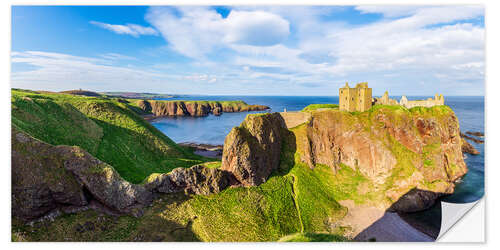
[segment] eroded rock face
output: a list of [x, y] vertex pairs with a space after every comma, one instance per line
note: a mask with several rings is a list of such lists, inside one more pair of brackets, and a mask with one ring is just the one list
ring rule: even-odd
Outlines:
[[[405, 109], [395, 110], [383, 109], [357, 114], [335, 110], [313, 112], [310, 121], [296, 132], [297, 138], [297, 150], [303, 162], [308, 163], [310, 167], [314, 169], [315, 164], [325, 164], [336, 170], [343, 164], [355, 170], [360, 172], [377, 186], [391, 202], [396, 202], [403, 195], [415, 188], [439, 194], [451, 194], [454, 190], [454, 183], [468, 171], [463, 159], [462, 148], [462, 140], [460, 136], [458, 120], [451, 109], [441, 108], [433, 113], [428, 110], [411, 112]], [[425, 209], [427, 202], [415, 202], [421, 209]], [[431, 201], [437, 197], [426, 195]]]
[[277, 113], [270, 114], [248, 115], [241, 125], [232, 129], [225, 139], [221, 169], [230, 172], [235, 176], [236, 180], [245, 186], [252, 186], [259, 185], [266, 181], [271, 172], [279, 167], [280, 156], [283, 137], [287, 130], [283, 118]]
[[213, 193], [218, 193], [230, 185], [231, 175], [229, 172], [214, 168], [207, 168], [200, 165], [197, 165], [190, 168], [176, 168], [171, 173], [165, 174], [159, 174], [150, 176], [146, 185], [146, 188], [154, 192], [167, 193], [183, 192], [190, 194], [200, 194], [207, 195]]
[[70, 211], [78, 211], [88, 208], [103, 207], [103, 211], [113, 213], [124, 213], [136, 216], [142, 216], [143, 208], [151, 204], [154, 192], [167, 193], [183, 192], [191, 194], [201, 194], [205, 195], [220, 192], [235, 181], [229, 172], [218, 169], [197, 165], [190, 168], [178, 168], [167, 174], [152, 174], [144, 185], [134, 184], [124, 180], [120, 176], [111, 166], [99, 160], [77, 146], [54, 146], [40, 141], [14, 128], [12, 132], [12, 215], [24, 221], [30, 221], [44, 216], [58, 209], [63, 212]]
[[37, 140], [13, 128], [12, 133], [12, 211], [13, 215], [24, 220], [29, 220], [37, 218], [56, 208], [71, 206], [85, 206], [93, 199], [97, 200], [106, 206], [120, 212], [136, 214], [140, 212], [140, 208], [151, 203], [152, 193], [141, 186], [132, 184], [122, 179], [111, 166], [97, 159], [78, 147], [64, 146], [54, 146]]
[[463, 138], [462, 139], [462, 152], [467, 153], [474, 155], [478, 155], [479, 153], [479, 151], [471, 145], [468, 141]]
[[12, 162], [12, 215], [25, 220], [35, 219], [45, 214], [63, 204], [78, 206], [88, 205], [88, 201], [83, 190], [83, 185], [76, 180], [64, 167], [64, 163], [59, 157], [58, 149], [53, 146], [35, 140], [23, 133], [13, 130], [12, 133], [12, 152], [11, 156]]
[[219, 102], [202, 102], [192, 101], [188, 102], [182, 101], [163, 101], [143, 100], [139, 100], [137, 104], [143, 111], [152, 113], [156, 116], [193, 116], [195, 117], [206, 116], [212, 113], [215, 115], [219, 115], [225, 112], [259, 111], [269, 109], [269, 106], [259, 105], [249, 105], [245, 103], [240, 103], [232, 105], [224, 105]]

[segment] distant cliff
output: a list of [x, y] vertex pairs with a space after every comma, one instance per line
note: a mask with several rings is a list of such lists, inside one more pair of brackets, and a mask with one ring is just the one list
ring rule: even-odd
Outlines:
[[143, 112], [152, 114], [155, 116], [192, 116], [197, 117], [202, 116], [206, 116], [210, 114], [219, 115], [226, 112], [260, 111], [269, 109], [269, 106], [259, 105], [249, 105], [242, 101], [168, 101], [146, 100], [139, 100], [136, 104]]

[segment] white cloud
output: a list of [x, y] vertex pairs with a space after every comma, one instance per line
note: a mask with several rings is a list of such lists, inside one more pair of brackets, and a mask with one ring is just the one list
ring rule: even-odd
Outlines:
[[79, 88], [85, 88], [85, 86], [93, 85], [94, 89], [101, 89], [113, 86], [111, 89], [118, 88], [132, 89], [140, 86], [146, 81], [150, 84], [163, 80], [171, 78], [169, 75], [159, 72], [130, 67], [119, 66], [111, 65], [110, 61], [105, 59], [73, 56], [65, 54], [34, 51], [12, 53], [11, 62], [14, 64], [27, 64], [34, 67], [34, 70], [16, 72], [12, 72], [11, 77], [12, 85], [16, 87], [20, 87], [32, 89], [54, 89], [59, 90]]
[[97, 26], [111, 31], [118, 34], [125, 34], [130, 35], [134, 37], [138, 37], [141, 35], [158, 35], [158, 33], [154, 28], [150, 27], [145, 27], [140, 25], [134, 24], [119, 25], [115, 24], [110, 24], [94, 21], [90, 21], [90, 23]]
[[123, 55], [118, 53], [107, 53], [102, 55], [101, 56], [101, 57], [109, 60], [137, 60], [137, 58], [130, 56]]
[[227, 31], [224, 40], [230, 43], [244, 44], [258, 46], [269, 46], [278, 44], [285, 40], [290, 33], [289, 22], [276, 14], [260, 11], [231, 11], [225, 20], [224, 18], [224, 23], [227, 27]]
[[[83, 58], [45, 52], [12, 53], [13, 62], [24, 62], [38, 67], [36, 71], [13, 73], [13, 79], [19, 82], [28, 80], [50, 82], [55, 78], [62, 83], [66, 72], [67, 81], [84, 83], [86, 76], [89, 82], [110, 83], [125, 86], [134, 81], [143, 82], [179, 81], [179, 91], [186, 93], [237, 94], [256, 94], [258, 90], [265, 94], [282, 94], [284, 83], [287, 90], [305, 94], [312, 89], [301, 86], [315, 86], [313, 94], [336, 93], [338, 87], [346, 81], [368, 81], [375, 91], [391, 90], [391, 94], [427, 94], [435, 91], [458, 94], [481, 94], [484, 89], [484, 27], [469, 21], [484, 15], [483, 7], [471, 6], [363, 6], [355, 8], [364, 13], [380, 13], [384, 17], [376, 22], [352, 25], [344, 21], [332, 21], [324, 17], [335, 15], [336, 8], [275, 6], [235, 7], [226, 18], [209, 8], [186, 6], [175, 9], [171, 8], [153, 7], [147, 12], [146, 19], [165, 39], [168, 47], [162, 55], [173, 50], [194, 60], [188, 63], [160, 62], [147, 70], [130, 67], [119, 67], [113, 65], [121, 60], [133, 60], [123, 55], [110, 53], [102, 55], [98, 58]], [[175, 75], [168, 75], [164, 72], [175, 72]], [[211, 82], [211, 88], [202, 88]]]
[[278, 44], [286, 39], [290, 33], [289, 22], [278, 15], [271, 13], [260, 11], [231, 11], [228, 16], [224, 18], [214, 10], [203, 7], [180, 7], [175, 10], [170, 8], [156, 7], [152, 7], [146, 16], [146, 18], [163, 36], [168, 42], [174, 50], [184, 55], [195, 58], [203, 57], [217, 49], [230, 47], [233, 44], [237, 44], [257, 46], [270, 46]]

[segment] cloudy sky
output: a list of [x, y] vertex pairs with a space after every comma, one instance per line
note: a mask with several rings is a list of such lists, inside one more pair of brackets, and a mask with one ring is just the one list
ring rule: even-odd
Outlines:
[[187, 94], [238, 95], [337, 95], [339, 87], [347, 82], [354, 83], [366, 80], [376, 96], [388, 89], [391, 95], [432, 95], [437, 92], [447, 95], [484, 95], [485, 46], [484, 9], [480, 6], [365, 6], [235, 6], [202, 7], [188, 6], [169, 7], [101, 6], [42, 7], [16, 6], [12, 8], [11, 86], [17, 88], [58, 91], [79, 88], [97, 91], [124, 91]]

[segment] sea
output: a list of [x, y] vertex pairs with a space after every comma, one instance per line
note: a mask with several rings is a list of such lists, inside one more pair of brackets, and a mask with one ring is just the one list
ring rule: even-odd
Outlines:
[[[224, 113], [219, 116], [210, 115], [205, 117], [170, 117], [158, 118], [151, 121], [154, 126], [178, 143], [183, 142], [203, 143], [207, 144], [222, 145], [226, 136], [232, 128], [239, 125], [249, 113], [269, 112], [267, 111], [258, 111], [254, 112]], [[270, 106], [271, 112], [294, 111], [299, 111], [310, 104], [319, 104], [338, 103], [338, 96], [200, 96], [190, 95], [164, 99], [168, 100], [212, 100], [216, 101], [235, 100], [242, 100], [249, 104], [258, 104]], [[457, 185], [453, 194], [441, 198], [442, 201], [453, 203], [467, 203], [476, 201], [484, 195], [484, 144], [480, 144], [469, 141], [480, 153], [479, 155], [467, 155], [465, 161], [469, 170], [468, 172]], [[484, 96], [445, 96], [445, 104], [452, 108], [459, 120], [461, 132], [472, 131], [484, 132], [485, 128]], [[406, 216], [417, 218], [428, 227], [433, 227], [439, 232], [441, 214], [440, 203], [438, 202], [429, 210], [411, 214]], [[407, 96], [408, 100], [426, 99], [431, 96]], [[392, 99], [400, 100], [401, 96], [391, 96]]]

